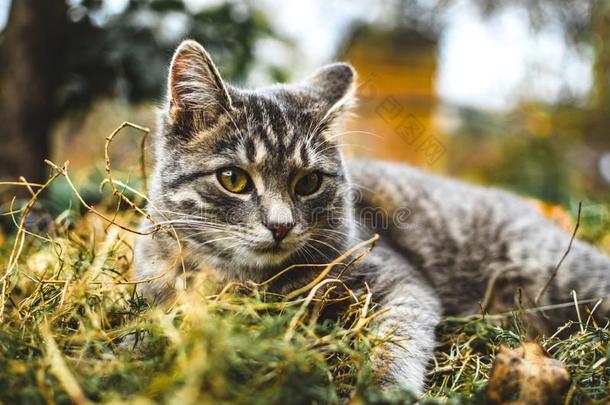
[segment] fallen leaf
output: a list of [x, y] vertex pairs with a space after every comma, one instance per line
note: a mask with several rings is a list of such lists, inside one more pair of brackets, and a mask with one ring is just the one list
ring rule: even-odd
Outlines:
[[548, 353], [537, 343], [528, 342], [522, 346], [512, 350], [504, 346], [501, 347], [496, 357], [488, 387], [488, 399], [491, 404], [502, 405], [510, 404], [514, 405], [523, 404], [541, 405], [562, 403], [561, 399], [568, 388], [570, 383], [568, 372], [560, 361], [549, 357]]

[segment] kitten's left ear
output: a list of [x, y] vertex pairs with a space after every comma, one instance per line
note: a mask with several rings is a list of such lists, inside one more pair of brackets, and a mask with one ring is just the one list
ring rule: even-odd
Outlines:
[[350, 64], [344, 63], [334, 63], [322, 67], [304, 82], [308, 86], [325, 105], [327, 109], [327, 113], [339, 112], [350, 108], [354, 102], [355, 82], [356, 73], [354, 69]]
[[198, 42], [191, 40], [184, 40], [175, 51], [169, 70], [168, 85], [168, 93], [170, 104], [170, 113], [177, 116], [182, 112], [191, 112], [195, 110], [203, 114], [212, 121], [225, 111], [232, 109], [231, 99], [219, 73], [207, 52]]

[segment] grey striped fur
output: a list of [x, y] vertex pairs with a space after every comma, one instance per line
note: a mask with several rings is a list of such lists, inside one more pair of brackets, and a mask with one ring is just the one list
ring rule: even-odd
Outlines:
[[[151, 184], [149, 214], [160, 223], [172, 223], [183, 241], [181, 254], [174, 239], [162, 232], [140, 238], [136, 249], [136, 267], [139, 278], [158, 277], [143, 286], [146, 293], [156, 301], [167, 300], [182, 283], [180, 254], [188, 273], [211, 272], [222, 281], [263, 281], [290, 265], [328, 263], [350, 247], [377, 232], [382, 236], [374, 251], [343, 275], [346, 281], [355, 291], [370, 287], [376, 301], [390, 309], [378, 322], [380, 333], [391, 330], [402, 340], [401, 345], [392, 345], [376, 360], [385, 372], [381, 383], [404, 386], [418, 393], [424, 389], [424, 374], [433, 353], [435, 326], [443, 315], [461, 315], [479, 312], [482, 304], [490, 311], [514, 308], [517, 289], [521, 289], [521, 304], [530, 307], [567, 247], [571, 237], [539, 215], [535, 209], [517, 197], [499, 190], [486, 189], [427, 174], [401, 164], [366, 161], [344, 161], [338, 145], [341, 120], [353, 101], [355, 71], [347, 64], [328, 64], [302, 83], [246, 91], [224, 84], [206, 51], [194, 41], [185, 41], [176, 51], [170, 69], [168, 100], [161, 114], [156, 143], [156, 168]], [[572, 289], [583, 299], [608, 297], [610, 290], [610, 259], [591, 246], [576, 240], [571, 252], [538, 305], [570, 302]], [[214, 174], [219, 168], [235, 166], [247, 171], [255, 184], [251, 192], [235, 195], [222, 188]], [[292, 189], [296, 177], [314, 170], [323, 173], [322, 187], [309, 197], [296, 196]], [[271, 287], [283, 293], [303, 285], [317, 273], [316, 267], [286, 274]], [[291, 223], [294, 227], [277, 247], [265, 222]], [[568, 310], [547, 313], [554, 321], [570, 315]], [[608, 313], [608, 304], [601, 305], [600, 314]], [[150, 229], [150, 223], [145, 222], [142, 229]]]

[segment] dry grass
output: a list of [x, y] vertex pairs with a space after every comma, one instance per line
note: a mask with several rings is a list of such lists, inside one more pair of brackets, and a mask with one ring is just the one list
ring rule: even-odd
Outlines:
[[[146, 201], [145, 193], [116, 180], [111, 170], [108, 148], [122, 127], [130, 126], [146, 133], [144, 129], [126, 123], [107, 139], [105, 185], [110, 193], [102, 205], [88, 206], [70, 176], [68, 165], [52, 165], [54, 173], [46, 184], [29, 184], [24, 178], [20, 185], [30, 190], [32, 198], [20, 204], [14, 201], [7, 215], [14, 220], [15, 230], [0, 247], [0, 386], [0, 403], [158, 403], [343, 403], [349, 398], [355, 403], [411, 403], [415, 400], [407, 391], [381, 392], [374, 386], [375, 374], [368, 360], [382, 341], [375, 337], [373, 320], [378, 309], [367, 294], [358, 297], [346, 296], [351, 302], [350, 310], [338, 320], [317, 321], [321, 308], [328, 303], [312, 292], [327, 282], [323, 268], [317, 281], [287, 298], [265, 292], [263, 287], [232, 285], [219, 291], [202, 283], [179, 296], [170, 308], [151, 308], [139, 294], [131, 272], [136, 223], [144, 213], [139, 209]], [[500, 344], [517, 346], [528, 334], [516, 315], [511, 327], [501, 328], [484, 318], [445, 319], [438, 328], [439, 342], [433, 366], [429, 372], [429, 390], [424, 402], [477, 403], [483, 400], [493, 358]], [[587, 403], [591, 400], [608, 401], [610, 374], [608, 342], [610, 330], [586, 317], [566, 328], [576, 326], [576, 332], [568, 337], [553, 336], [539, 339], [552, 355], [564, 362], [574, 380], [566, 403]], [[38, 199], [45, 188], [62, 176], [86, 210], [73, 221], [66, 220], [75, 214], [68, 211], [41, 226], [27, 222], [43, 216], [31, 214], [39, 209]], [[358, 260], [371, 246], [369, 242], [350, 250], [340, 261]], [[155, 230], [176, 235], [171, 228]]]

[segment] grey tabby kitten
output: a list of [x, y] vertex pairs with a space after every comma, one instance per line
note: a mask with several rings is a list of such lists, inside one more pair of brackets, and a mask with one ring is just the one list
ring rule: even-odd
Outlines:
[[[514, 308], [517, 289], [524, 305], [530, 305], [550, 277], [571, 239], [520, 198], [502, 191], [480, 188], [424, 173], [404, 165], [366, 161], [345, 161], [337, 143], [338, 127], [353, 98], [355, 73], [348, 64], [328, 64], [302, 83], [272, 86], [256, 90], [242, 90], [224, 83], [205, 49], [194, 41], [184, 41], [176, 51], [171, 63], [168, 85], [168, 102], [162, 114], [156, 145], [156, 169], [151, 184], [149, 214], [160, 224], [173, 223], [182, 241], [182, 252], [173, 238], [162, 231], [139, 239], [136, 259], [138, 278], [154, 278], [143, 286], [147, 294], [157, 301], [166, 300], [183, 282], [182, 256], [187, 273], [213, 271], [222, 281], [263, 281], [292, 264], [326, 264], [354, 245], [377, 232], [382, 236], [371, 253], [343, 274], [343, 279], [355, 291], [363, 291], [366, 283], [374, 294], [374, 300], [390, 309], [378, 321], [379, 333], [391, 331], [402, 340], [400, 345], [389, 345], [379, 360], [385, 384], [405, 386], [420, 394], [424, 387], [424, 374], [435, 344], [435, 327], [443, 315], [469, 314], [492, 308]], [[546, 305], [570, 302], [573, 289], [581, 299], [602, 298], [610, 294], [610, 259], [586, 243], [575, 241], [570, 254], [537, 305]], [[284, 274], [270, 287], [282, 293], [307, 284], [320, 270], [313, 266]], [[567, 312], [550, 311], [548, 315], [561, 319]], [[602, 304], [599, 313], [608, 313], [609, 305]]]

